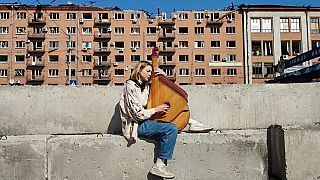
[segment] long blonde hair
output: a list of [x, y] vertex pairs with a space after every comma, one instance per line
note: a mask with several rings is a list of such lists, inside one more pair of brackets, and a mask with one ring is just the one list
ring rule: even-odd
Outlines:
[[152, 64], [150, 62], [146, 61], [139, 61], [133, 69], [130, 76], [130, 79], [134, 81], [138, 81], [139, 79], [139, 75], [140, 73], [145, 67], [150, 66], [152, 67]]

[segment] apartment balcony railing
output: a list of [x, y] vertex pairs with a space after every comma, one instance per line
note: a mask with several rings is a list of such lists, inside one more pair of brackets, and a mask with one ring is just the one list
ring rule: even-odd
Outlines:
[[40, 67], [44, 67], [44, 61], [43, 60], [41, 61], [34, 61], [31, 59], [30, 58], [27, 62], [27, 66]]
[[112, 59], [107, 59], [107, 61], [102, 61], [98, 59], [95, 59], [94, 62], [94, 66], [97, 67], [110, 67], [112, 65], [111, 60]]
[[29, 26], [30, 25], [45, 25], [46, 23], [46, 18], [32, 18], [34, 17], [28, 19]]
[[44, 81], [44, 75], [37, 75], [27, 74], [27, 78], [26, 76], [28, 82], [29, 81], [34, 81], [32, 82], [38, 81], [39, 82]]
[[28, 31], [27, 37], [30, 39], [30, 38], [37, 39], [45, 39], [45, 33], [43, 32], [39, 33], [35, 33], [31, 31]]
[[176, 62], [172, 60], [173, 61], [169, 61], [161, 59], [160, 58], [159, 65], [160, 66], [176, 66]]
[[175, 53], [175, 51], [176, 51], [174, 47], [161, 47], [159, 50], [160, 53]]
[[111, 53], [111, 51], [110, 47], [101, 47], [103, 48], [99, 47], [96, 47], [93, 49], [94, 53]]
[[158, 23], [159, 26], [164, 25], [175, 25], [175, 19], [167, 19], [159, 18]]
[[27, 47], [27, 52], [30, 53], [45, 53], [45, 45], [43, 45], [40, 47], [36, 47], [33, 45], [29, 44]]
[[95, 18], [94, 20], [94, 24], [97, 25], [111, 25], [111, 19], [110, 18], [106, 19]]
[[160, 32], [159, 33], [158, 35], [159, 39], [174, 39], [175, 37], [175, 33], [174, 32], [170, 33], [166, 33]]
[[111, 33], [102, 33], [97, 31], [95, 32], [94, 33], [94, 38], [97, 39], [111, 39]]
[[95, 81], [110, 81], [111, 79], [111, 74], [109, 71], [107, 74], [103, 75], [104, 74], [101, 74], [97, 73], [99, 74], [94, 74], [93, 79]]
[[207, 25], [222, 25], [223, 23], [221, 20], [209, 19], [206, 20]]

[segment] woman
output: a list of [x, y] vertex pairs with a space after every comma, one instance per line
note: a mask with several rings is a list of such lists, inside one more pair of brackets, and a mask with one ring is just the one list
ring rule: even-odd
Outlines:
[[[165, 115], [169, 107], [166, 103], [150, 109], [146, 109], [149, 93], [151, 74], [153, 69], [151, 63], [144, 61], [140, 61], [135, 67], [132, 72], [130, 78], [125, 85], [123, 94], [120, 101], [120, 114], [122, 122], [122, 131], [125, 138], [129, 141], [136, 141], [138, 137], [140, 137], [157, 140], [159, 143], [158, 153], [156, 162], [153, 166], [150, 171], [151, 174], [165, 178], [174, 178], [174, 174], [168, 171], [166, 167], [166, 161], [172, 158], [178, 132], [177, 127], [173, 124], [149, 119], [153, 114], [158, 113]], [[166, 74], [160, 69], [155, 69], [155, 75]]]

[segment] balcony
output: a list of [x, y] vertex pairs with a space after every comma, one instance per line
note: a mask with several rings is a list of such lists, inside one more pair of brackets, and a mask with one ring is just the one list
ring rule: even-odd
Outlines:
[[176, 66], [176, 62], [174, 61], [168, 61], [160, 59], [159, 62], [159, 66], [163, 66], [161, 67], [166, 66]]
[[161, 47], [159, 50], [160, 53], [175, 53], [175, 51], [176, 51], [174, 47]]
[[94, 39], [111, 39], [111, 33], [102, 33], [97, 31], [95, 32], [94, 33]]
[[175, 33], [174, 32], [172, 33], [167, 33], [159, 32], [158, 36], [160, 40], [161, 39], [174, 39], [175, 37]]
[[30, 58], [27, 62], [27, 66], [32, 67], [44, 67], [44, 61], [43, 60], [41, 61], [34, 61], [31, 59]]
[[110, 72], [105, 75], [98, 74], [94, 74], [93, 79], [95, 82], [100, 82], [111, 81], [111, 73]]
[[111, 19], [110, 18], [106, 19], [102, 19], [96, 18], [94, 20], [94, 24], [97, 25], [111, 25]]
[[46, 23], [46, 19], [44, 18], [29, 18], [28, 20], [28, 24], [31, 25], [37, 26], [38, 25], [44, 26]]
[[30, 31], [28, 31], [27, 37], [30, 39], [45, 39], [45, 33], [41, 32], [42, 33], [34, 33]]
[[27, 81], [32, 82], [43, 82], [44, 80], [44, 75], [37, 75], [27, 74]]
[[219, 20], [211, 19], [207, 19], [206, 23], [207, 21], [207, 25], [218, 25], [220, 26], [224, 23], [222, 21], [218, 19]]
[[98, 47], [93, 49], [94, 53], [97, 53], [95, 54], [100, 53], [111, 53], [111, 49], [108, 47], [101, 47], [103, 48]]
[[111, 59], [107, 59], [107, 61], [102, 61], [98, 59], [95, 59], [94, 62], [94, 66], [97, 67], [109, 67], [113, 64], [111, 64]]
[[45, 53], [45, 45], [43, 45], [40, 47], [36, 47], [30, 44], [30, 45], [27, 46], [27, 52], [30, 53]]
[[165, 26], [170, 25], [172, 25], [170, 26], [175, 25], [175, 19], [164, 19], [160, 18], [158, 21], [158, 25], [160, 26], [164, 26], [163, 25]]

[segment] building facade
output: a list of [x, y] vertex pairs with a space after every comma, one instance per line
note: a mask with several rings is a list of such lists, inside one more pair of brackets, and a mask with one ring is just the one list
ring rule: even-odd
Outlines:
[[159, 65], [168, 74], [168, 78], [180, 85], [195, 84], [199, 85], [208, 84], [226, 84], [243, 83], [242, 19], [238, 11], [177, 11], [170, 14], [161, 13], [152, 19], [144, 11], [117, 10], [93, 7], [84, 7], [72, 5], [50, 6], [8, 6], [2, 5], [0, 9], [0, 84], [61, 85], [68, 83], [69, 78], [79, 85], [89, 85], [93, 84], [106, 85], [122, 85], [129, 77], [130, 71], [139, 60], [151, 60], [152, 47], [158, 46], [160, 50]]

